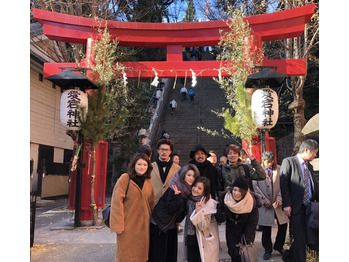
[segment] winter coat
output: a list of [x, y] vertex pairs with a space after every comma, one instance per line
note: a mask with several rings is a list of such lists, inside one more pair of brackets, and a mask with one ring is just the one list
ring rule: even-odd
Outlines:
[[[154, 191], [152, 183], [150, 179], [145, 179], [144, 184], [142, 189], [139, 188], [135, 182], [131, 179], [126, 198], [125, 197], [125, 191], [129, 180], [129, 176], [126, 172], [118, 180], [114, 188], [111, 202], [110, 225], [111, 232], [118, 232], [122, 231], [122, 233], [117, 235], [116, 248], [116, 254], [115, 261], [148, 261], [149, 241], [149, 231], [150, 215], [154, 207]], [[123, 204], [124, 197], [125, 199]]]
[[[175, 228], [177, 223], [181, 222], [183, 218], [183, 214], [185, 213], [184, 209], [186, 204], [186, 200], [182, 196], [182, 194], [175, 195], [173, 188], [168, 188], [159, 200], [154, 209], [152, 216], [155, 222], [159, 229], [165, 232], [169, 229]], [[179, 221], [177, 220], [182, 219]]]
[[155, 205], [156, 205], [160, 198], [165, 192], [169, 187], [169, 184], [171, 180], [174, 175], [180, 168], [180, 166], [174, 163], [173, 163], [171, 167], [164, 183], [162, 182], [159, 170], [159, 166], [155, 161], [151, 164], [153, 165], [153, 169], [151, 175], [151, 180], [154, 188], [155, 196]]
[[196, 166], [200, 172], [200, 176], [202, 176], [207, 177], [210, 181], [210, 193], [213, 199], [215, 199], [216, 195], [216, 188], [217, 174], [218, 172], [215, 166], [211, 165], [213, 164], [207, 160], [203, 163], [199, 163], [194, 160], [192, 160], [188, 163], [192, 164], [196, 165]]
[[258, 223], [258, 207], [260, 206], [259, 201], [260, 201], [258, 196], [252, 192], [248, 192], [253, 196], [253, 207], [251, 212], [242, 214], [237, 214], [230, 211], [228, 207], [224, 203], [224, 197], [226, 193], [221, 194], [219, 198], [219, 204], [217, 205], [217, 209], [216, 218], [218, 223], [222, 223], [226, 221], [226, 230], [227, 246], [231, 245], [233, 246], [239, 243], [241, 237], [244, 233], [247, 243], [254, 242], [257, 223]]
[[196, 234], [198, 242], [200, 252], [201, 260], [203, 262], [217, 262], [219, 259], [219, 234], [218, 225], [214, 215], [217, 211], [216, 207], [217, 203], [215, 200], [211, 199], [207, 201], [207, 202], [199, 212], [196, 212], [196, 210], [191, 214], [190, 219], [196, 228]]
[[267, 176], [263, 168], [260, 164], [255, 158], [251, 163], [251, 166], [243, 164], [242, 164], [241, 160], [238, 160], [238, 163], [234, 166], [229, 165], [229, 161], [224, 165], [222, 169], [222, 173], [224, 180], [224, 188], [225, 188], [233, 183], [236, 177], [235, 175], [239, 176], [242, 175], [246, 176], [249, 180], [249, 187], [253, 192], [253, 188], [251, 180], [264, 180]]
[[[280, 186], [280, 177], [279, 173], [280, 169], [280, 166], [274, 166], [273, 171], [272, 169], [273, 177], [272, 175], [273, 182], [271, 182], [269, 175], [265, 180], [261, 181], [253, 181], [254, 192], [261, 198], [263, 205], [259, 210], [259, 219], [258, 224], [264, 226], [273, 226], [275, 223], [275, 213], [280, 224], [284, 224], [289, 222], [288, 218], [285, 214], [282, 209], [282, 205], [277, 207], [276, 201], [282, 200]], [[271, 202], [272, 206], [270, 209], [266, 208], [264, 205], [268, 200]]]

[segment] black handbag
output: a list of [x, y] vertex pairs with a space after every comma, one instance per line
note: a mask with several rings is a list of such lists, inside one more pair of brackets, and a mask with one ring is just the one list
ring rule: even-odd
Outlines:
[[[110, 227], [110, 215], [111, 205], [108, 205], [102, 212], [102, 216], [105, 224], [107, 227]], [[130, 181], [130, 177], [129, 179], [125, 193], [125, 198], [123, 200], [123, 204], [126, 198], [129, 187]]]

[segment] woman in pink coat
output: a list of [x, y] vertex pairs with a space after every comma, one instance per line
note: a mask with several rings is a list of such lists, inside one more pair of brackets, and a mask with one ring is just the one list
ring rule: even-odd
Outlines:
[[185, 236], [187, 247], [188, 262], [217, 262], [219, 259], [219, 240], [218, 225], [215, 219], [214, 215], [217, 211], [216, 206], [217, 204], [215, 200], [210, 197], [210, 180], [205, 177], [198, 177], [194, 183], [191, 196], [187, 199], [187, 216], [185, 226]]

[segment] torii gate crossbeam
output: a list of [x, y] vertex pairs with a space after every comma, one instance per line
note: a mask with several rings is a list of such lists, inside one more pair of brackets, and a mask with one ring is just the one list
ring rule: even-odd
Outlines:
[[[135, 62], [126, 62], [122, 63], [126, 68], [127, 78], [145, 78], [154, 77], [153, 67], [157, 72], [159, 77], [165, 78], [170, 77], [185, 77], [191, 68], [198, 77], [217, 77], [221, 61], [182, 61], [182, 47], [216, 46], [220, 40], [220, 30], [224, 31], [230, 30], [225, 21], [217, 21], [182, 23], [156, 23], [124, 22], [100, 20], [102, 25], [107, 24], [111, 38], [117, 38], [120, 46], [167, 48], [167, 61]], [[90, 18], [80, 17], [37, 9], [33, 9], [33, 15], [43, 26], [44, 34], [53, 40], [75, 43], [87, 44], [87, 57], [79, 66], [89, 67], [91, 62], [88, 55], [91, 49], [92, 40], [98, 34], [93, 26], [97, 26], [97, 20]], [[248, 22], [259, 40], [258, 44], [261, 49], [263, 41], [271, 41], [301, 36], [304, 31], [304, 25], [310, 21], [315, 9], [315, 4], [273, 13], [247, 17]], [[270, 60], [264, 56], [263, 66], [278, 66], [277, 71], [292, 76], [306, 75], [306, 64], [304, 59], [284, 59]], [[44, 77], [59, 73], [59, 67], [78, 67], [78, 63], [44, 63]], [[227, 76], [223, 71], [221, 76]]]

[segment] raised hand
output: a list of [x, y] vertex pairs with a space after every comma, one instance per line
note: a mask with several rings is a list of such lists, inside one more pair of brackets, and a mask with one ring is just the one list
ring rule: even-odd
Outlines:
[[172, 188], [174, 191], [176, 196], [177, 195], [181, 193], [180, 189], [179, 191], [176, 185], [173, 185]]
[[246, 150], [246, 154], [251, 161], [252, 161], [256, 158], [254, 156], [251, 152], [247, 152]]
[[202, 208], [204, 204], [206, 197], [202, 197], [200, 201], [196, 203], [196, 211], [199, 212]]

